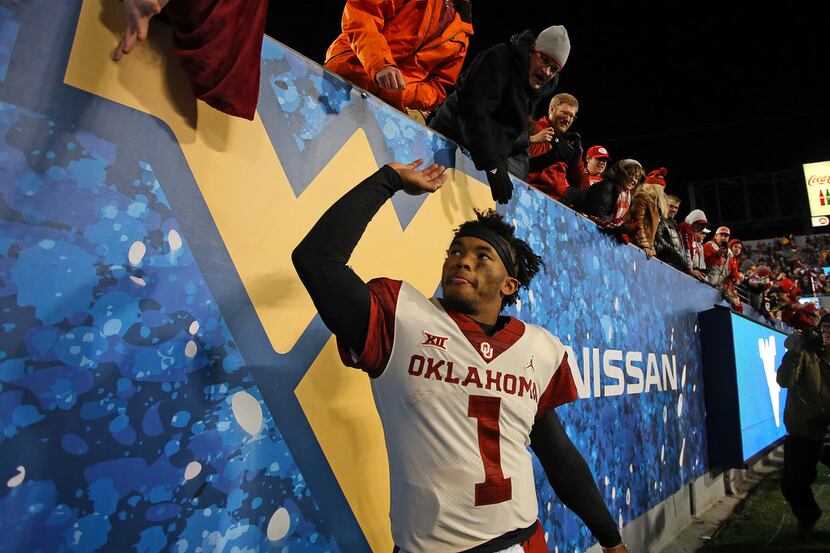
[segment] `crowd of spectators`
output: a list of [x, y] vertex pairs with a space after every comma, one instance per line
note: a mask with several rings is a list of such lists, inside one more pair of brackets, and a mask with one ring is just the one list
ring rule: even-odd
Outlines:
[[[579, 99], [566, 92], [554, 94], [571, 48], [566, 28], [553, 25], [537, 35], [527, 30], [479, 54], [462, 74], [461, 70], [472, 33], [468, 0], [432, 0], [425, 2], [347, 2], [342, 21], [342, 33], [327, 51], [326, 67], [375, 94], [414, 119], [424, 122], [468, 150], [477, 168], [485, 171], [495, 200], [505, 204], [513, 193], [508, 172], [592, 219], [605, 232], [641, 248], [649, 258], [655, 257], [720, 290], [725, 300], [738, 312], [747, 303], [771, 320], [788, 322], [800, 308], [799, 295], [830, 292], [830, 283], [818, 267], [828, 264], [825, 239], [810, 239], [801, 247], [788, 238], [746, 249], [725, 225], [711, 231], [704, 211], [694, 208], [682, 221], [675, 221], [682, 203], [677, 196], [666, 193], [668, 171], [664, 166], [648, 172], [637, 160], [625, 158], [613, 162], [607, 148], [596, 143], [584, 150], [581, 136], [572, 129], [579, 110]], [[549, 98], [546, 115], [534, 121], [531, 117], [542, 98]]]
[[821, 268], [830, 266], [830, 235], [815, 235], [797, 239], [792, 236], [747, 244], [736, 260], [742, 280], [736, 290], [741, 300], [761, 312], [770, 320], [790, 323], [797, 317], [806, 304], [801, 305], [800, 298], [830, 295], [830, 280]]

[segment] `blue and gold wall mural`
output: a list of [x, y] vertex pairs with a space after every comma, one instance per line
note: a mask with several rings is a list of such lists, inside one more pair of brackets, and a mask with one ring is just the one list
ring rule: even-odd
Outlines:
[[[258, 114], [252, 122], [228, 117], [193, 99], [161, 23], [151, 28], [151, 39], [118, 64], [108, 61], [121, 29], [121, 4], [113, 0], [0, 2], [0, 453], [0, 552], [176, 551], [390, 552], [388, 467], [382, 432], [365, 375], [341, 366], [332, 340], [290, 265], [290, 252], [325, 209], [349, 188], [389, 160], [433, 159], [450, 166], [450, 179], [440, 192], [425, 198], [397, 197], [379, 211], [351, 263], [364, 279], [382, 275], [406, 279], [427, 295], [436, 291], [442, 257], [453, 228], [492, 201], [482, 176], [458, 148], [273, 40], [264, 41]], [[545, 326], [569, 345], [581, 400], [560, 410], [569, 434], [588, 460], [614, 517], [624, 526], [707, 470], [697, 313], [720, 301], [716, 292], [631, 248], [616, 245], [587, 220], [518, 182], [515, 198], [504, 210], [548, 265], [513, 313]], [[558, 502], [538, 469], [539, 510], [552, 550], [582, 551], [594, 542], [581, 523]]]

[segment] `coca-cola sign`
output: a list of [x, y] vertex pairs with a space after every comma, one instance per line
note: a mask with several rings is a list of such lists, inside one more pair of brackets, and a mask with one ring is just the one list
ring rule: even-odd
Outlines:
[[[827, 161], [808, 163], [803, 164], [803, 170], [804, 180], [810, 207], [811, 216], [815, 218], [823, 217], [825, 218], [830, 217], [830, 160]], [[814, 226], [819, 221], [813, 220]], [[823, 224], [820, 226], [828, 226]]]
[[813, 174], [808, 177], [807, 182], [808, 186], [827, 185], [830, 184], [830, 175], [821, 175]]

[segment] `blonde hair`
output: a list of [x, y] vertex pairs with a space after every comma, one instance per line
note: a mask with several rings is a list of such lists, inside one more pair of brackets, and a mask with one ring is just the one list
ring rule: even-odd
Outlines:
[[572, 95], [568, 93], [559, 93], [554, 96], [551, 100], [549, 106], [549, 110], [553, 109], [563, 104], [568, 104], [572, 106], [577, 109], [579, 108], [579, 103], [577, 99]]
[[668, 212], [668, 207], [667, 196], [662, 185], [655, 183], [645, 183], [641, 185], [640, 190], [644, 193], [652, 197], [656, 200], [658, 211], [661, 217], [665, 217]]

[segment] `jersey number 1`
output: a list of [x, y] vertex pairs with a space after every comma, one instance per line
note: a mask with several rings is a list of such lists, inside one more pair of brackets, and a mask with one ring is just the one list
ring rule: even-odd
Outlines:
[[510, 500], [512, 496], [512, 484], [510, 478], [505, 478], [502, 470], [500, 456], [500, 431], [499, 422], [501, 397], [470, 395], [468, 406], [468, 417], [477, 419], [477, 430], [480, 455], [483, 462], [485, 477], [484, 482], [475, 484], [475, 505], [479, 506], [496, 504]]

